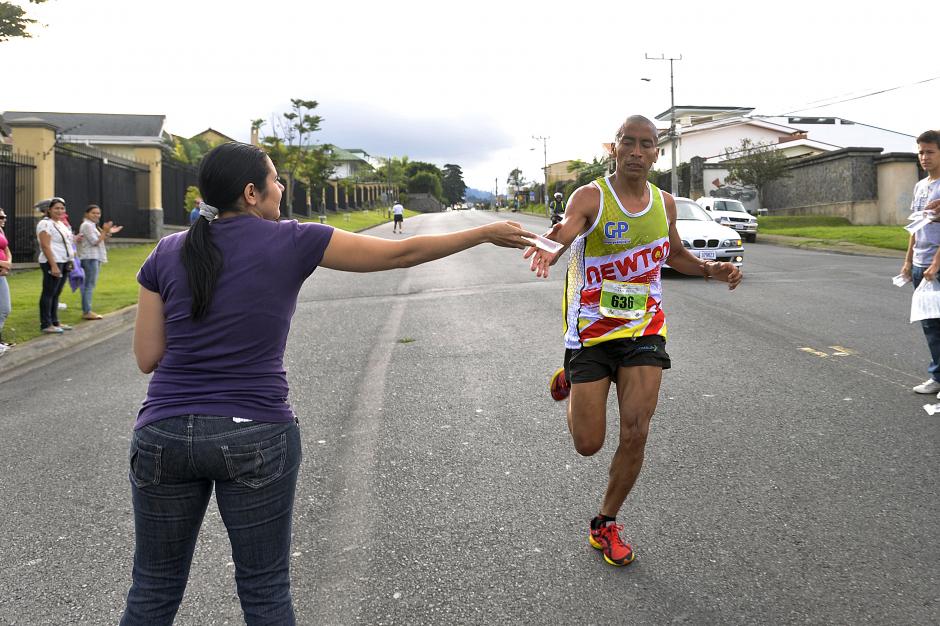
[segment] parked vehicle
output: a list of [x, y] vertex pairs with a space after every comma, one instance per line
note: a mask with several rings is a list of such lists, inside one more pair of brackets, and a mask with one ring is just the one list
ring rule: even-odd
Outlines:
[[697, 200], [698, 204], [707, 211], [715, 221], [734, 229], [740, 233], [746, 241], [753, 243], [756, 239], [758, 228], [758, 221], [756, 217], [750, 215], [740, 201], [727, 198], [703, 197]]
[[687, 198], [675, 197], [677, 212], [676, 227], [683, 245], [694, 255], [704, 260], [727, 261], [738, 267], [742, 266], [744, 253], [739, 232], [718, 223], [697, 203]]

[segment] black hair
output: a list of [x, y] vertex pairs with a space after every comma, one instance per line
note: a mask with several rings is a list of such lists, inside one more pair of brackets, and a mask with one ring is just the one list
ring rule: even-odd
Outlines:
[[96, 208], [100, 210], [100, 206], [95, 204], [89, 204], [85, 211], [85, 215], [91, 211]]
[[934, 130], [927, 130], [920, 135], [917, 139], [917, 143], [931, 143], [935, 144], [940, 149], [940, 131]]
[[[267, 156], [259, 147], [237, 142], [230, 142], [218, 146], [205, 155], [200, 164], [198, 176], [198, 187], [204, 202], [222, 212], [241, 210], [240, 200], [247, 184], [253, 184], [260, 193], [264, 193], [269, 172]], [[210, 234], [210, 222], [200, 216], [191, 226], [186, 236], [182, 250], [182, 262], [186, 271], [192, 299], [191, 316], [196, 321], [204, 319], [208, 312], [217, 278], [223, 267], [223, 259], [220, 251], [212, 242]]]

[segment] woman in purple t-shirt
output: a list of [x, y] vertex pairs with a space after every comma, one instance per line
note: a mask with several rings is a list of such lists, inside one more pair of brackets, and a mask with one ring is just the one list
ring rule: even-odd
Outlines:
[[208, 152], [200, 167], [201, 217], [186, 231], [162, 239], [137, 274], [140, 290], [133, 350], [141, 372], [154, 373], [137, 419], [130, 449], [130, 473], [136, 540], [132, 583], [122, 624], [171, 624], [183, 595], [201, 521], [214, 487], [218, 507], [230, 537], [238, 593], [247, 623], [294, 624], [289, 572], [292, 509], [301, 450], [297, 421], [287, 401], [288, 391], [282, 356], [301, 284], [319, 266], [358, 273], [414, 266], [487, 242], [503, 247], [524, 248], [533, 234], [510, 222], [498, 222], [454, 233], [389, 240], [339, 231], [317, 223], [277, 222], [283, 189], [272, 162], [259, 147], [230, 142]]

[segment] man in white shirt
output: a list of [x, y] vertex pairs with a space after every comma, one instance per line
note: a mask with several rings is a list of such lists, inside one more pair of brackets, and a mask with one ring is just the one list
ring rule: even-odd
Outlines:
[[[932, 221], [910, 236], [906, 256], [900, 273], [913, 282], [916, 290], [922, 280], [934, 281], [940, 277], [940, 223]], [[918, 156], [921, 167], [928, 173], [927, 177], [918, 181], [914, 187], [911, 211], [937, 212], [940, 195], [940, 131], [930, 130], [923, 133], [917, 138]], [[924, 319], [921, 323], [931, 356], [931, 362], [928, 368], [929, 377], [925, 382], [913, 387], [914, 393], [929, 394], [940, 392], [940, 319]]]
[[392, 208], [394, 216], [393, 229], [393, 233], [397, 231], [399, 232], [403, 232], [403, 226], [404, 208], [402, 204], [398, 201], [396, 201]]

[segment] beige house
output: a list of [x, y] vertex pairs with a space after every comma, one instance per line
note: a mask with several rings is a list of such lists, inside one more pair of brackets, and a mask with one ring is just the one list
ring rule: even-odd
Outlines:
[[203, 131], [189, 138], [191, 140], [199, 140], [204, 141], [211, 147], [215, 147], [224, 143], [236, 142], [237, 140], [230, 137], [220, 132], [215, 130], [210, 127]]
[[548, 164], [546, 168], [545, 177], [549, 194], [553, 193], [557, 188], [562, 186], [577, 179], [576, 173], [569, 171], [570, 166], [576, 163], [572, 159], [559, 162]]

